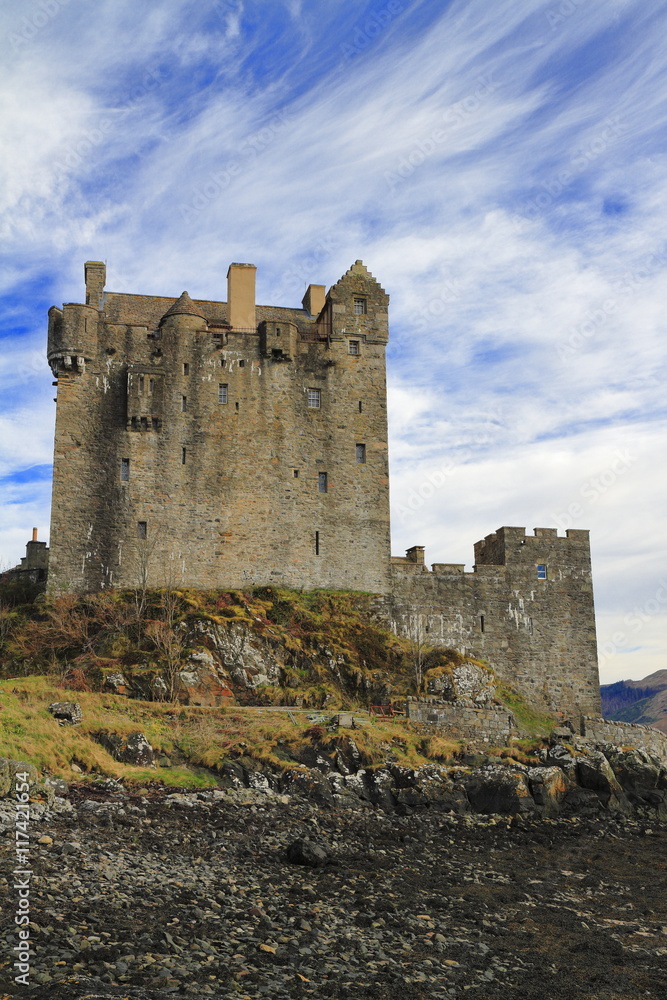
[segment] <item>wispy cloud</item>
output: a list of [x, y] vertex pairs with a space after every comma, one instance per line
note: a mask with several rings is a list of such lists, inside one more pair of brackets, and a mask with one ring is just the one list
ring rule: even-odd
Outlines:
[[[44, 4], [0, 10], [8, 60], [0, 89], [2, 160], [3, 312], [3, 440], [0, 467], [8, 476], [48, 461], [51, 412], [49, 376], [34, 369], [48, 301], [80, 300], [83, 259], [107, 259], [110, 287], [129, 291], [223, 297], [226, 265], [237, 258], [258, 264], [258, 299], [294, 305], [307, 282], [332, 282], [361, 256], [393, 297], [389, 365], [395, 549], [423, 542], [432, 561], [471, 561], [472, 543], [502, 523], [550, 526], [577, 510], [575, 527], [591, 527], [601, 640], [622, 629], [624, 617], [649, 600], [665, 557], [661, 531], [665, 489], [660, 461], [665, 425], [664, 279], [667, 261], [665, 156], [667, 3], [613, 0], [583, 3], [381, 0], [361, 4], [240, 1], [159, 0], [145, 9], [124, 0], [99, 0], [93, 18], [82, 16], [82, 0], [44, 0], [52, 14], [37, 16]], [[666, 653], [660, 615], [653, 615], [631, 645], [616, 643], [604, 666], [606, 678], [647, 674]], [[2, 494], [0, 542], [5, 562], [18, 559], [22, 545], [14, 498]], [[634, 455], [630, 470], [594, 501], [581, 495], [588, 482], [610, 468], [618, 451]], [[47, 496], [36, 486], [42, 504], [27, 519], [47, 522]], [[422, 501], [412, 520], [409, 497]]]

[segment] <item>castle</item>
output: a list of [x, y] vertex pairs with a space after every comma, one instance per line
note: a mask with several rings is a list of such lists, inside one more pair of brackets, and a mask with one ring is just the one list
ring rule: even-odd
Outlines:
[[388, 336], [388, 295], [359, 260], [331, 287], [309, 285], [300, 309], [255, 304], [255, 266], [235, 263], [228, 268], [226, 301], [192, 300], [186, 292], [176, 299], [105, 291], [106, 265], [91, 260], [85, 264], [86, 302], [49, 310], [48, 360], [58, 384], [48, 588], [53, 592], [178, 584], [201, 588], [241, 588], [255, 585], [356, 590], [378, 594], [378, 613], [397, 630], [418, 626], [431, 644], [452, 646], [484, 658], [537, 704], [567, 712], [600, 714], [596, 643], [588, 532], [569, 530], [564, 539], [553, 529], [502, 528], [475, 545], [475, 571], [466, 574], [462, 565], [438, 564], [427, 570], [422, 546], [413, 546], [403, 558], [391, 558], [385, 353]]

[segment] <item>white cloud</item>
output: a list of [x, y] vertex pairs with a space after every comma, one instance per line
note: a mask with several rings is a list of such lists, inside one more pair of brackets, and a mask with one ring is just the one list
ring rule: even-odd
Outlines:
[[[602, 638], [622, 624], [632, 602], [646, 602], [663, 559], [661, 450], [664, 431], [664, 275], [667, 262], [664, 122], [667, 110], [663, 55], [666, 10], [629, 2], [576, 5], [570, 17], [551, 17], [562, 5], [544, 2], [460, 0], [437, 12], [427, 3], [409, 3], [379, 31], [368, 29], [368, 15], [342, 2], [264, 5], [230, 0], [211, 5], [160, 0], [145, 10], [124, 0], [99, 0], [95, 18], [82, 22], [79, 5], [67, 4], [24, 45], [9, 46], [11, 72], [1, 84], [6, 264], [0, 287], [10, 306], [40, 279], [51, 284], [56, 301], [81, 299], [83, 259], [107, 259], [109, 287], [119, 290], [223, 298], [228, 261], [239, 258], [257, 263], [259, 300], [297, 304], [307, 281], [333, 281], [361, 256], [393, 298], [389, 373], [394, 503], [400, 504], [435, 469], [448, 469], [444, 486], [421, 507], [416, 523], [394, 519], [395, 549], [425, 542], [431, 561], [471, 561], [473, 542], [503, 523], [547, 526], [580, 500], [585, 483], [608, 468], [618, 448], [637, 456], [630, 472], [593, 503], [589, 499], [574, 527], [591, 527]], [[9, 473], [23, 467], [27, 454], [47, 462], [51, 399], [33, 406], [44, 386], [17, 373], [40, 352], [33, 332], [0, 360], [0, 374], [15, 396], [2, 417], [10, 439], [0, 460]], [[637, 651], [613, 654], [630, 676], [647, 674], [667, 652], [656, 615], [640, 632]], [[1, 16], [7, 36], [29, 15], [9, 7]], [[0, 528], [0, 541], [17, 545], [16, 527]], [[47, 321], [33, 314], [28, 329]]]

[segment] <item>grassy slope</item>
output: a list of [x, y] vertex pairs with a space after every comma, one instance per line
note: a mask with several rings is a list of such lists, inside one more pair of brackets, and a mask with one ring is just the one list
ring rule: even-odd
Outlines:
[[[215, 771], [229, 755], [242, 755], [274, 767], [295, 766], [289, 755], [311, 739], [304, 733], [312, 724], [303, 713], [294, 716], [295, 722], [283, 711], [245, 707], [205, 708], [122, 698], [102, 691], [104, 673], [136, 667], [160, 670], [164, 654], [150, 637], [151, 622], [159, 622], [186, 637], [193, 622], [204, 620], [220, 628], [241, 624], [261, 640], [279, 650], [284, 663], [282, 686], [266, 687], [254, 695], [259, 704], [272, 705], [301, 694], [311, 706], [326, 702], [328, 710], [343, 707], [363, 712], [379, 683], [398, 701], [415, 690], [410, 643], [381, 626], [372, 617], [373, 595], [332, 592], [300, 593], [264, 588], [249, 592], [149, 591], [142, 609], [137, 593], [106, 593], [83, 598], [67, 597], [51, 602], [0, 607], [0, 713], [0, 756], [29, 760], [41, 769], [72, 780], [72, 762], [88, 773], [118, 777], [141, 783], [158, 780], [175, 786], [213, 784]], [[351, 734], [370, 765], [383, 763], [391, 753], [399, 762], [414, 766], [451, 757], [460, 744], [444, 737], [419, 735], [404, 719], [377, 722]], [[171, 766], [154, 769], [133, 768], [116, 762], [90, 735], [100, 731], [126, 733], [141, 730], [159, 753], [168, 755]], [[525, 733], [547, 732], [554, 720], [533, 713], [516, 693], [503, 686], [500, 697], [512, 709]], [[83, 708], [84, 722], [78, 727], [59, 726], [46, 709], [51, 702], [77, 700]], [[451, 667], [458, 654], [433, 649], [425, 664], [434, 676]], [[186, 645], [178, 653], [186, 659], [189, 651]]]

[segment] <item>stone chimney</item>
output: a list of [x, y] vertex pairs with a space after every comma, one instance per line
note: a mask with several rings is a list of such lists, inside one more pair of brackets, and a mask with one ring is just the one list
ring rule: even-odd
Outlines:
[[103, 262], [97, 261], [87, 261], [84, 267], [85, 275], [86, 297], [86, 304], [90, 305], [99, 310], [103, 308], [104, 296], [104, 290], [106, 279], [106, 266]]
[[316, 318], [319, 314], [324, 306], [326, 297], [326, 286], [322, 285], [316, 285], [310, 284], [307, 289], [302, 301], [303, 309], [311, 315]]
[[256, 267], [250, 264], [240, 263], [232, 263], [229, 267], [227, 275], [228, 287], [227, 303], [228, 309], [228, 322], [233, 329], [255, 330], [257, 325], [255, 311], [255, 293]]

